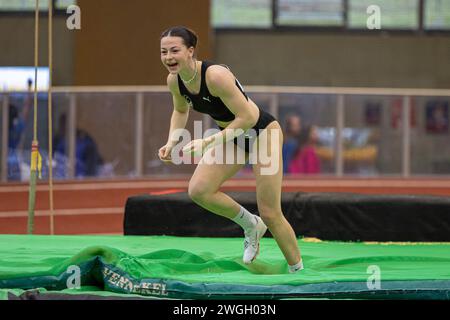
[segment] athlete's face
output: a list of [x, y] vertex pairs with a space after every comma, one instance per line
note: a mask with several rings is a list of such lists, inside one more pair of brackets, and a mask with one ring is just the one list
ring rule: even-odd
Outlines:
[[169, 72], [174, 74], [178, 73], [182, 69], [188, 68], [189, 62], [193, 57], [194, 49], [193, 47], [187, 48], [183, 41], [181, 37], [172, 36], [168, 36], [161, 39], [161, 60], [163, 64], [168, 70]]

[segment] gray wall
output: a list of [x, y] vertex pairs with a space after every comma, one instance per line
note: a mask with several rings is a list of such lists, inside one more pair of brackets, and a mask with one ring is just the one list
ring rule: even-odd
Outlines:
[[[229, 65], [244, 85], [278, 85], [337, 86], [400, 87], [437, 88], [450, 88], [450, 35], [419, 36], [415, 35], [370, 35], [287, 32], [283, 33], [267, 32], [218, 32], [212, 38], [213, 60]], [[13, 66], [32, 66], [34, 62], [34, 18], [32, 14], [28, 16], [5, 16], [0, 19], [0, 65]], [[54, 85], [69, 85], [74, 83], [75, 36], [78, 31], [71, 31], [66, 28], [66, 15], [57, 15], [54, 19]], [[40, 49], [40, 65], [47, 65], [47, 19], [41, 14]]]
[[[34, 14], [24, 16], [12, 15], [0, 17], [0, 66], [34, 66]], [[74, 47], [74, 36], [76, 31], [71, 31], [66, 28], [66, 15], [56, 15], [53, 20], [53, 85], [68, 85], [72, 84], [73, 75]], [[39, 66], [48, 66], [48, 19], [44, 18], [44, 14], [41, 14], [39, 21], [40, 25], [39, 42]]]
[[265, 32], [222, 32], [215, 36], [215, 60], [229, 65], [244, 85], [289, 85], [312, 86], [341, 86], [450, 88], [450, 36], [382, 35], [331, 34], [287, 32], [283, 33]]

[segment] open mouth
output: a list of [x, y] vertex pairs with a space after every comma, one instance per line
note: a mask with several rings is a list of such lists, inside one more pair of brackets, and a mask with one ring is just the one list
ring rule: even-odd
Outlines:
[[170, 63], [172, 64], [167, 63], [167, 65], [169, 68], [173, 68], [177, 66], [179, 64], [177, 63]]

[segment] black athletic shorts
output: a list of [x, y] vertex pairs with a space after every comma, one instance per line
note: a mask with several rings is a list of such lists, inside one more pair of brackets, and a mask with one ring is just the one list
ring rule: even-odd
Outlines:
[[[249, 133], [242, 133], [245, 135], [245, 139], [238, 139], [238, 137], [234, 138], [234, 143], [239, 147], [248, 153], [252, 150], [253, 143], [263, 129], [264, 129], [272, 122], [276, 120], [275, 117], [261, 109], [258, 110], [260, 111], [258, 120], [254, 127], [251, 128], [255, 130], [255, 133], [252, 129]], [[225, 128], [219, 127], [222, 131]]]

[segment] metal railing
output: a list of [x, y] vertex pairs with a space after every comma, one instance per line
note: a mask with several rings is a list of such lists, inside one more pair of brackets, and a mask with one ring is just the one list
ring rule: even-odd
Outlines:
[[[279, 100], [284, 95], [295, 95], [301, 97], [307, 95], [331, 96], [334, 100], [336, 112], [334, 122], [336, 136], [334, 150], [334, 175], [341, 178], [344, 174], [344, 149], [343, 132], [346, 122], [345, 112], [347, 100], [351, 97], [360, 96], [381, 96], [402, 98], [401, 129], [401, 176], [408, 177], [412, 176], [411, 167], [411, 129], [410, 122], [412, 98], [419, 97], [437, 98], [450, 100], [450, 90], [444, 89], [423, 89], [363, 88], [323, 87], [264, 86], [246, 86], [245, 90], [252, 97], [263, 96], [267, 104], [268, 111], [278, 119], [285, 107]], [[169, 95], [169, 92], [165, 86], [92, 86], [87, 87], [52, 87], [53, 95], [63, 94], [68, 97], [67, 113], [68, 117], [68, 148], [67, 152], [69, 165], [67, 178], [75, 178], [76, 139], [77, 111], [80, 107], [77, 97], [83, 94], [102, 94], [105, 98], [112, 94], [124, 94], [134, 96], [134, 124], [133, 145], [134, 153], [133, 157], [134, 177], [146, 176], [144, 158], [144, 138], [145, 120], [144, 114], [147, 107], [144, 102], [144, 96], [148, 94], [160, 94]], [[1, 182], [7, 182], [8, 144], [8, 125], [10, 96], [17, 94], [23, 94], [27, 92], [0, 92], [2, 110], [1, 153], [1, 165], [0, 178]], [[212, 126], [212, 121], [207, 115], [202, 118], [207, 127]], [[161, 125], [160, 122], [153, 125]]]

